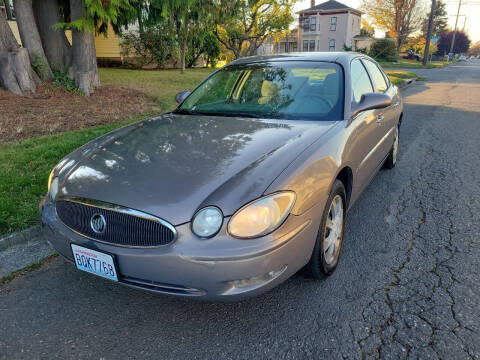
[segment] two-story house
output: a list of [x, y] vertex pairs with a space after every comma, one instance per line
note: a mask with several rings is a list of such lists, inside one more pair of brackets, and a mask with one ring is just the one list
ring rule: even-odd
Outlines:
[[356, 9], [351, 8], [335, 0], [330, 0], [321, 4], [315, 5], [315, 0], [312, 0], [310, 8], [298, 12], [299, 16], [299, 50], [304, 52], [313, 51], [344, 51], [344, 44], [348, 47], [352, 47], [353, 37], [360, 34], [362, 12]]

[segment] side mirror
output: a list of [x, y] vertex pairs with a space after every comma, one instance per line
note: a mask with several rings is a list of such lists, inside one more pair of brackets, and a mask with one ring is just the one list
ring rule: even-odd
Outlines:
[[388, 95], [379, 93], [367, 93], [362, 96], [359, 103], [352, 109], [351, 116], [352, 118], [356, 116], [360, 113], [367, 110], [385, 108], [392, 104], [392, 99]]
[[175, 97], [176, 102], [180, 104], [181, 103], [191, 94], [191, 91], [184, 91], [177, 93]]

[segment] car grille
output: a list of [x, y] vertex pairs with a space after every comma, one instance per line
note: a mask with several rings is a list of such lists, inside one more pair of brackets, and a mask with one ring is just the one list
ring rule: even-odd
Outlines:
[[[80, 234], [89, 238], [113, 245], [129, 247], [157, 247], [167, 245], [173, 242], [176, 237], [176, 232], [174, 227], [163, 220], [150, 215], [133, 210], [110, 204], [97, 202], [88, 203], [90, 200], [58, 200], [56, 203], [56, 211], [59, 218], [67, 227]], [[105, 226], [102, 233], [95, 232], [91, 224], [92, 216], [98, 218], [100, 214], [105, 221]]]

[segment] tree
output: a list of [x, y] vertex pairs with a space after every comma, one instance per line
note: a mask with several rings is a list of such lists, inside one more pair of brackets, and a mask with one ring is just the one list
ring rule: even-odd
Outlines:
[[68, 2], [64, 3], [57, 0], [34, 0], [33, 5], [34, 14], [44, 51], [49, 64], [52, 70], [56, 70], [65, 73], [70, 68], [72, 61], [72, 49], [63, 29], [55, 28], [55, 25], [67, 21], [63, 14], [69, 14], [69, 6]]
[[294, 19], [292, 15], [292, 9], [296, 0], [240, 0], [232, 3], [233, 7], [222, 13], [219, 23], [215, 30], [216, 36], [226, 49], [232, 51], [235, 58], [247, 56], [255, 55], [258, 48], [270, 37], [280, 37], [285, 35]]
[[[138, 15], [132, 4], [139, 0], [14, 0], [14, 8], [22, 41], [23, 49], [19, 49], [9, 27], [2, 13], [1, 20], [2, 31], [0, 35], [2, 39], [0, 71], [2, 78], [1, 86], [17, 93], [25, 91], [35, 91], [39, 78], [31, 71], [32, 67], [43, 80], [53, 80], [52, 68], [64, 72], [70, 69], [69, 74], [81, 91], [89, 95], [93, 88], [100, 85], [96, 60], [96, 55], [94, 41], [94, 33], [106, 33], [108, 26], [112, 26], [116, 29]], [[71, 49], [64, 33], [65, 29], [72, 29], [72, 45]], [[26, 59], [24, 53], [28, 55]]]
[[187, 66], [192, 66], [196, 61], [205, 51], [203, 44], [207, 34], [213, 31], [217, 19], [216, 14], [222, 9], [230, 7], [230, 4], [222, 4], [217, 0], [152, 0], [150, 1], [140, 0], [137, 6], [138, 11], [139, 33], [150, 31], [154, 28], [160, 26], [167, 29], [168, 33], [172, 35], [172, 39], [176, 44], [179, 54], [182, 74]]
[[389, 33], [390, 36], [395, 39], [397, 51], [399, 51], [406, 40], [411, 34], [420, 29], [423, 18], [423, 12], [419, 1], [415, 0], [363, 0], [362, 9], [366, 14], [379, 29]]
[[[446, 4], [440, 0], [437, 0], [434, 13], [434, 17], [432, 31], [432, 36], [438, 36], [445, 31], [448, 25], [448, 14], [446, 10]], [[422, 32], [425, 36], [427, 33], [429, 17], [429, 13], [423, 20], [422, 27]]]
[[48, 81], [53, 80], [53, 74], [44, 51], [42, 43], [33, 12], [32, 0], [14, 0], [14, 5], [18, 27], [23, 47], [27, 49], [31, 63], [42, 80]]
[[[419, 36], [408, 38], [404, 45], [402, 47], [402, 51], [412, 50], [415, 53], [423, 55], [425, 50], [426, 38], [422, 35], [423, 36]], [[436, 45], [430, 44], [430, 49], [429, 54], [432, 54], [438, 51], [436, 50], [438, 49]]]
[[[7, 20], [13, 20], [13, 15], [11, 7], [10, 0], [3, 0], [4, 6], [5, 4], [5, 9], [7, 17]], [[1, 0], [0, 3], [1, 5]]]
[[362, 19], [361, 22], [360, 36], [373, 37], [375, 32], [373, 27], [369, 22], [364, 19]]
[[119, 22], [125, 22], [137, 16], [135, 7], [132, 4], [137, 0], [69, 0], [70, 16], [70, 22], [57, 24], [54, 28], [71, 29], [72, 33], [72, 67], [70, 77], [74, 80], [76, 85], [87, 97], [96, 87], [100, 86], [100, 79], [98, 73], [94, 36], [95, 33], [106, 33], [108, 26], [115, 26]]
[[40, 84], [40, 80], [31, 67], [28, 51], [24, 48], [20, 48], [7, 22], [4, 14], [0, 11], [0, 87], [17, 94], [25, 92], [35, 91], [38, 84]]
[[[459, 53], [467, 53], [469, 49], [470, 45], [470, 40], [466, 34], [462, 31], [457, 30], [455, 40], [453, 52], [458, 54]], [[453, 35], [453, 31], [445, 31], [440, 34], [440, 38], [437, 44], [438, 48], [437, 54], [440, 55], [448, 54], [449, 53]]]
[[480, 41], [479, 41], [473, 45], [470, 49], [469, 54], [475, 56], [476, 56], [480, 55]]
[[374, 42], [371, 46], [369, 53], [369, 57], [370, 56], [378, 60], [394, 61], [397, 60], [397, 52], [395, 43], [391, 40], [386, 38], [384, 39], [379, 39]]

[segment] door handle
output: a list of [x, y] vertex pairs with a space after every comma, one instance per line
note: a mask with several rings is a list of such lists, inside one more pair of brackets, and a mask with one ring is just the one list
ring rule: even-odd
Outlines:
[[400, 103], [398, 101], [394, 103], [393, 107], [396, 108], [398, 107]]
[[381, 123], [384, 119], [384, 115], [382, 114], [383, 115], [379, 115], [376, 120], [377, 123]]

